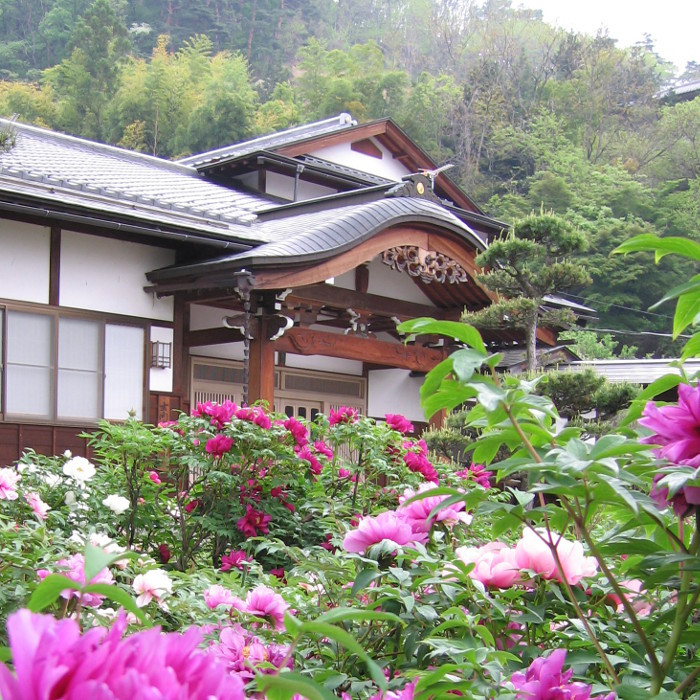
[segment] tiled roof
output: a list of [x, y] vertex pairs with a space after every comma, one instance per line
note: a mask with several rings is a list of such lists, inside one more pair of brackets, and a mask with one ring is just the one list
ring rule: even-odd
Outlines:
[[205, 234], [211, 233], [258, 243], [249, 226], [256, 219], [256, 212], [271, 205], [269, 199], [231, 190], [203, 179], [194, 168], [154, 157], [88, 141], [41, 129], [0, 120], [0, 128], [12, 128], [16, 135], [16, 143], [8, 152], [0, 154], [0, 190], [94, 210], [98, 212], [161, 224], [193, 228]]
[[199, 167], [205, 166], [212, 163], [236, 158], [263, 150], [273, 150], [291, 144], [301, 142], [314, 137], [337, 132], [356, 125], [350, 114], [343, 113], [335, 117], [291, 128], [283, 131], [227, 146], [207, 152], [180, 159], [178, 163]]
[[283, 218], [258, 222], [255, 226], [269, 242], [252, 250], [196, 264], [179, 266], [156, 271], [148, 276], [153, 282], [182, 276], [199, 275], [219, 270], [254, 269], [258, 267], [295, 265], [325, 260], [353, 248], [383, 229], [404, 223], [437, 225], [450, 229], [468, 241], [471, 246], [483, 249], [483, 243], [473, 231], [456, 217], [438, 204], [422, 199], [403, 197], [381, 199], [377, 201], [300, 214]]

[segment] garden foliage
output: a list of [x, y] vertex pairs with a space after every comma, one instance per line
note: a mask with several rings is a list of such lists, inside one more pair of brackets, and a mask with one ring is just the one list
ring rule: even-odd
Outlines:
[[[574, 426], [557, 429], [557, 410], [551, 399], [538, 393], [538, 380], [496, 375], [498, 355], [489, 355], [477, 331], [461, 323], [418, 319], [402, 325], [405, 334], [445, 334], [463, 346], [428, 375], [421, 393], [427, 414], [472, 403], [467, 421], [477, 437], [470, 468], [432, 459], [406, 419], [392, 414], [380, 423], [343, 408], [309, 423], [269, 413], [262, 407], [202, 404], [173, 424], [151, 427], [132, 420], [120, 425], [103, 424], [91, 438], [92, 457], [25, 455], [17, 466], [0, 469], [0, 609], [8, 631], [5, 667], [0, 664], [0, 696], [5, 700], [36, 698], [250, 697], [331, 699], [508, 698], [512, 700], [698, 698], [700, 621], [697, 617], [700, 537], [697, 520], [700, 491], [700, 386], [681, 371], [657, 381], [635, 399], [621, 427], [593, 442]], [[698, 323], [698, 289], [694, 280], [668, 295], [679, 298], [675, 329], [678, 334]], [[678, 387], [676, 404], [647, 402], [659, 392]], [[525, 475], [529, 489], [495, 488], [516, 474]], [[658, 245], [663, 254], [668, 243], [644, 239], [629, 243], [627, 250]], [[697, 248], [677, 243], [672, 251], [700, 259]], [[697, 334], [686, 345], [686, 356], [696, 355]]]

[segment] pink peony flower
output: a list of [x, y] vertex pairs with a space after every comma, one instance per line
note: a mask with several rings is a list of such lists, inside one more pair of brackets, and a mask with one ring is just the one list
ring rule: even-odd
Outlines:
[[203, 595], [206, 605], [212, 610], [221, 605], [226, 605], [231, 606], [238, 600], [231, 591], [220, 585], [213, 585], [209, 588], [203, 591]]
[[259, 586], [248, 593], [245, 600], [245, 606], [244, 611], [249, 614], [263, 618], [272, 623], [276, 630], [284, 630], [284, 615], [289, 606], [280, 595], [276, 593], [270, 588], [263, 586]]
[[322, 441], [316, 440], [314, 443], [314, 448], [317, 453], [324, 455], [327, 459], [331, 460], [335, 457], [332, 449]]
[[329, 425], [331, 426], [342, 423], [351, 423], [358, 420], [358, 411], [352, 407], [342, 406], [336, 410], [331, 408], [329, 416]]
[[484, 465], [472, 463], [468, 468], [455, 472], [455, 475], [465, 479], [473, 481], [482, 487], [486, 489], [490, 488], [490, 479], [494, 473], [485, 469]]
[[225, 424], [229, 422], [238, 409], [237, 405], [229, 400], [225, 400], [222, 404], [215, 404], [210, 402], [198, 403], [194, 411], [192, 411], [192, 415], [196, 417], [210, 416], [212, 423], [220, 430], [224, 428]]
[[252, 561], [252, 557], [248, 555], [242, 550], [238, 550], [222, 557], [220, 570], [223, 572], [229, 571], [235, 567], [242, 570], [245, 562]]
[[[510, 681], [516, 691], [516, 700], [589, 700], [591, 692], [591, 686], [580, 682], [571, 682], [573, 670], [562, 672], [567, 650], [559, 649], [552, 652], [546, 657], [539, 657], [535, 659], [525, 672], [517, 672], [512, 675]], [[598, 700], [614, 700], [616, 694], [610, 693], [605, 696], [598, 696]]]
[[480, 547], [460, 547], [455, 550], [457, 557], [466, 564], [474, 563], [474, 567], [469, 573], [470, 578], [481, 582], [486, 586], [492, 586], [504, 589], [511, 587], [520, 579], [520, 572], [515, 556], [515, 550], [500, 542], [491, 542]]
[[582, 578], [595, 575], [597, 571], [597, 562], [594, 557], [584, 557], [583, 548], [580, 542], [572, 542], [553, 532], [549, 534], [544, 530], [536, 531], [530, 528], [526, 528], [515, 548], [515, 559], [520, 569], [530, 570], [546, 579], [561, 581], [556, 562], [549, 543], [551, 537], [551, 542], [556, 548], [566, 581], [572, 585], [578, 584]]
[[50, 509], [49, 505], [45, 503], [37, 493], [32, 492], [24, 493], [25, 500], [29, 504], [33, 511], [40, 519], [45, 520]]
[[270, 429], [272, 425], [270, 418], [266, 414], [263, 408], [258, 406], [257, 406], [239, 408], [235, 413], [236, 418], [240, 420], [248, 421], [253, 423], [264, 429]]
[[[65, 570], [58, 572], [82, 586], [86, 586], [85, 573], [85, 560], [83, 554], [75, 554], [65, 559], [58, 560], [55, 564]], [[67, 589], [61, 592], [61, 597], [68, 599], [75, 597], [80, 598], [81, 604], [86, 607], [99, 607], [105, 596], [95, 593], [85, 593], [81, 595], [77, 590], [71, 589]], [[107, 568], [103, 568], [97, 575], [90, 580], [90, 583], [101, 583], [112, 584], [114, 579], [112, 574]], [[51, 572], [44, 570], [38, 570], [37, 574], [41, 580]]]
[[432, 490], [436, 487], [430, 482], [419, 485], [418, 492], [408, 487], [399, 498], [400, 505], [396, 512], [398, 516], [408, 521], [416, 532], [427, 532], [436, 522], [440, 522], [450, 527], [460, 521], [468, 525], [471, 521], [471, 516], [463, 511], [465, 506], [463, 502], [452, 504], [441, 509], [429, 521], [429, 516], [432, 510], [449, 497], [445, 495], [426, 497], [406, 505], [405, 502], [417, 494]]
[[414, 425], [406, 418], [402, 415], [398, 414], [386, 414], [385, 416], [387, 425], [394, 430], [405, 435], [414, 432]]
[[[620, 581], [620, 586], [628, 592], [623, 595], [628, 600], [639, 617], [645, 617], [651, 614], [652, 608], [650, 601], [641, 594], [643, 582], [637, 578], [628, 580]], [[624, 608], [621, 598], [613, 592], [606, 597], [616, 605], [616, 612], [620, 613], [624, 613]]]
[[416, 685], [419, 678], [415, 678], [414, 680], [408, 683], [399, 691], [390, 690], [385, 692], [379, 692], [369, 697], [369, 700], [413, 700]]
[[152, 471], [150, 472], [149, 473], [149, 478], [154, 484], [158, 485], [162, 483], [160, 478], [157, 472], [156, 471]]
[[397, 516], [396, 512], [386, 511], [374, 517], [366, 517], [361, 520], [357, 528], [347, 533], [342, 544], [343, 548], [348, 552], [363, 553], [374, 544], [387, 540], [401, 546], [420, 541], [425, 541], [426, 537], [414, 531], [409, 523]]
[[307, 445], [309, 436], [307, 428], [299, 421], [295, 418], [291, 417], [284, 421], [283, 425], [291, 434], [296, 444], [300, 447]]
[[38, 700], [43, 697], [58, 700], [71, 700], [79, 698], [93, 698], [101, 700], [132, 700], [139, 698], [206, 700], [215, 697], [220, 700], [244, 700], [243, 681], [229, 675], [225, 666], [213, 656], [199, 649], [201, 633], [193, 627], [182, 635], [174, 633], [162, 634], [158, 627], [122, 638], [126, 625], [126, 619], [121, 615], [111, 629], [93, 628], [81, 636], [78, 623], [71, 619], [56, 620], [52, 616], [35, 614], [23, 609], [10, 615], [7, 623], [16, 677], [0, 663], [0, 696], [5, 700]]
[[309, 463], [311, 472], [316, 475], [321, 474], [323, 467], [319, 460], [315, 456], [311, 451], [307, 444], [299, 450], [298, 455], [299, 459], [303, 460]]
[[220, 458], [232, 448], [233, 444], [233, 439], [222, 434], [218, 434], [207, 441], [205, 448], [206, 452], [212, 454], [213, 457]]
[[17, 485], [21, 478], [20, 474], [15, 469], [9, 468], [0, 468], [0, 500], [17, 500], [18, 496]]
[[236, 522], [236, 527], [247, 537], [253, 537], [257, 535], [258, 531], [263, 534], [268, 534], [269, 532], [267, 525], [273, 517], [266, 514], [262, 511], [256, 511], [250, 504], [246, 504], [246, 514]]

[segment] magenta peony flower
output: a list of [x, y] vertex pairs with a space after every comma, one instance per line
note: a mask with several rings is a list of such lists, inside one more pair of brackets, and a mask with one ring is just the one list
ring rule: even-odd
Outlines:
[[358, 420], [358, 411], [352, 407], [342, 406], [336, 410], [331, 408], [329, 416], [329, 425], [331, 426], [342, 423], [351, 423]]
[[504, 589], [511, 587], [520, 579], [520, 571], [515, 558], [515, 550], [500, 542], [491, 542], [480, 547], [460, 547], [455, 550], [457, 557], [466, 564], [473, 563], [474, 567], [469, 573], [470, 578], [481, 582], [486, 586], [492, 586]]
[[645, 444], [661, 445], [660, 449], [656, 451], [658, 456], [676, 464], [682, 463], [694, 467], [700, 466], [700, 386], [693, 387], [684, 383], [678, 386], [679, 404], [659, 407], [653, 402], [646, 403], [640, 424], [654, 431], [654, 434], [641, 440]]
[[248, 556], [242, 549], [237, 551], [232, 551], [230, 554], [222, 556], [220, 571], [225, 572], [235, 568], [243, 570], [245, 562], [252, 561], [252, 557]]
[[259, 530], [263, 534], [268, 534], [269, 532], [267, 525], [273, 517], [266, 514], [262, 511], [256, 511], [250, 504], [246, 504], [246, 514], [236, 522], [236, 527], [247, 537], [253, 537], [257, 535]]
[[387, 540], [401, 546], [418, 542], [424, 542], [426, 538], [425, 534], [415, 533], [410, 524], [391, 511], [386, 511], [374, 517], [366, 517], [361, 520], [357, 528], [347, 533], [343, 541], [343, 548], [348, 552], [363, 553], [374, 544]]
[[244, 611], [252, 615], [263, 618], [272, 623], [276, 630], [284, 630], [284, 615], [289, 606], [280, 595], [276, 593], [270, 588], [263, 586], [259, 586], [248, 593], [245, 600], [245, 606]]
[[320, 474], [323, 470], [323, 466], [309, 448], [308, 445], [304, 445], [297, 453], [299, 458], [309, 463], [311, 472], [316, 475]]
[[465, 479], [473, 481], [480, 486], [486, 489], [491, 488], [490, 479], [493, 474], [494, 473], [485, 469], [484, 465], [472, 463], [468, 468], [455, 472], [455, 475]]
[[566, 581], [572, 585], [578, 584], [582, 578], [595, 575], [597, 571], [597, 562], [594, 557], [584, 557], [583, 548], [580, 542], [572, 542], [553, 532], [549, 534], [543, 530], [536, 531], [527, 527], [523, 532], [521, 540], [515, 546], [515, 561], [520, 569], [528, 569], [542, 576], [546, 579], [561, 581], [556, 562], [551, 549], [548, 543], [550, 538], [556, 549]]
[[394, 430], [405, 435], [414, 432], [414, 425], [406, 418], [402, 415], [398, 414], [386, 414], [385, 416], [387, 425]]
[[149, 478], [154, 484], [158, 485], [162, 483], [161, 479], [156, 471], [150, 471], [148, 477], [149, 475]]
[[207, 700], [214, 697], [220, 700], [244, 700], [243, 681], [229, 675], [226, 668], [211, 655], [198, 649], [201, 633], [193, 627], [184, 634], [162, 634], [157, 627], [122, 638], [127, 623], [122, 615], [109, 631], [94, 627], [81, 636], [78, 624], [72, 619], [56, 620], [52, 617], [21, 610], [8, 617], [8, 629], [16, 678], [0, 663], [0, 696], [5, 700], [39, 700], [46, 697], [55, 700], [93, 699], [106, 700], [133, 700], [137, 698], [160, 698], [164, 700]]
[[17, 500], [18, 496], [17, 485], [21, 478], [20, 474], [15, 471], [17, 470], [10, 468], [0, 468], [0, 499], [9, 500]]
[[233, 444], [233, 439], [222, 434], [218, 434], [207, 441], [205, 448], [206, 452], [212, 454], [213, 457], [220, 458], [232, 448]]
[[[517, 672], [512, 675], [510, 681], [516, 691], [516, 700], [589, 700], [591, 692], [591, 686], [581, 682], [571, 682], [572, 670], [562, 671], [566, 655], [566, 649], [557, 649], [547, 656], [535, 659], [525, 672]], [[616, 694], [610, 693], [605, 696], [598, 696], [597, 700], [614, 700]]]
[[271, 429], [272, 423], [262, 407], [257, 406], [239, 408], [235, 413], [236, 418], [253, 423], [264, 429]]
[[427, 456], [427, 445], [423, 439], [416, 442], [408, 441], [404, 442], [403, 446], [407, 451], [403, 458], [406, 465], [413, 472], [422, 474], [427, 481], [438, 483], [438, 476], [434, 467]]
[[291, 417], [284, 421], [283, 425], [291, 434], [296, 444], [300, 447], [307, 445], [309, 436], [307, 428], [299, 421], [295, 418]]
[[332, 460], [334, 456], [333, 450], [327, 445], [323, 441], [317, 440], [314, 443], [314, 448], [318, 454], [323, 454], [327, 459]]

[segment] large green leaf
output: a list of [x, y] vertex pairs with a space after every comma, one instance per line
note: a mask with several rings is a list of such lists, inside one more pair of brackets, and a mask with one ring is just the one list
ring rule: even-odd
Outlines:
[[700, 322], [700, 291], [686, 294], [679, 297], [674, 315], [673, 324], [673, 334], [674, 340], [684, 330], [689, 326], [694, 325]]
[[73, 590], [81, 590], [80, 584], [61, 574], [51, 574], [46, 576], [33, 593], [27, 605], [28, 609], [33, 612], [40, 612], [55, 602], [63, 591], [68, 589]]
[[480, 334], [475, 328], [465, 323], [450, 321], [442, 321], [426, 317], [422, 317], [401, 323], [397, 327], [398, 332], [404, 334], [429, 335], [436, 334], [451, 338], [468, 346], [481, 351], [484, 356], [487, 354], [486, 349]]
[[309, 700], [337, 700], [337, 698], [331, 691], [302, 674], [290, 671], [286, 671], [276, 675], [258, 674], [255, 684], [268, 700], [288, 700], [297, 694]]
[[684, 347], [681, 357], [682, 361], [700, 356], [700, 332], [696, 332], [687, 342]]
[[135, 600], [124, 590], [116, 585], [101, 583], [90, 584], [81, 589], [86, 593], [95, 593], [103, 595], [110, 600], [120, 605], [126, 610], [133, 613], [143, 624], [148, 624], [148, 618], [144, 613], [136, 604]]
[[615, 254], [624, 254], [632, 252], [649, 251], [654, 251], [657, 262], [666, 255], [672, 253], [700, 261], [700, 244], [689, 239], [678, 237], [669, 237], [661, 238], [653, 234], [641, 234], [626, 241], [612, 251]]
[[657, 302], [649, 308], [652, 310], [658, 307], [667, 301], [678, 297], [689, 292], [700, 292], [700, 275], [695, 275], [691, 280], [676, 286], [668, 292]]

